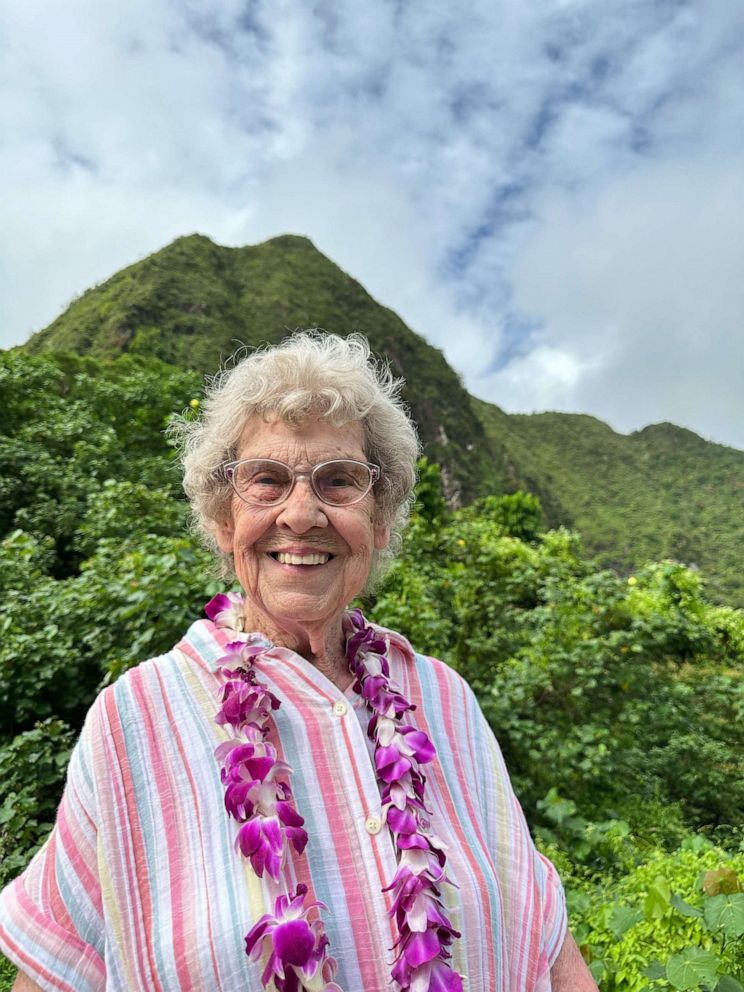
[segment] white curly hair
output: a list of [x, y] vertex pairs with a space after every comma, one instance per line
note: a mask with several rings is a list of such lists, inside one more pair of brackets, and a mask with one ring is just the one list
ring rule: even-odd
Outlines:
[[365, 457], [381, 467], [381, 479], [374, 485], [375, 523], [391, 529], [391, 539], [386, 549], [375, 551], [365, 591], [369, 592], [383, 575], [400, 546], [401, 534], [409, 516], [416, 479], [416, 460], [421, 450], [416, 429], [399, 395], [404, 380], [394, 378], [387, 364], [374, 360], [366, 338], [359, 334], [342, 337], [317, 330], [296, 332], [279, 344], [254, 350], [241, 360], [229, 363], [221, 372], [207, 381], [206, 395], [196, 420], [187, 414], [174, 419], [167, 431], [180, 448], [184, 473], [183, 486], [191, 504], [194, 527], [220, 561], [223, 576], [234, 578], [233, 556], [220, 551], [216, 538], [218, 526], [231, 516], [232, 489], [221, 467], [238, 456], [238, 446], [246, 424], [252, 416], [277, 417], [296, 425], [318, 415], [337, 427], [359, 421], [363, 429]]

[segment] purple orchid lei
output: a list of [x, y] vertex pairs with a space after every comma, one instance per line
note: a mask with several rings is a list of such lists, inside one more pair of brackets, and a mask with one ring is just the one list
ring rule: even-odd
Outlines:
[[[391, 913], [399, 933], [391, 975], [400, 992], [462, 992], [462, 979], [450, 966], [452, 942], [461, 936], [448, 919], [442, 900], [441, 885], [452, 884], [446, 875], [444, 845], [431, 831], [424, 799], [425, 777], [419, 767], [432, 761], [436, 752], [428, 736], [403, 720], [414, 707], [391, 681], [386, 642], [356, 609], [345, 617], [348, 663], [355, 680], [353, 686], [372, 712], [367, 734], [374, 743], [374, 761], [382, 796], [383, 815], [392, 834], [399, 866], [387, 890], [393, 893]], [[278, 883], [290, 844], [302, 855], [308, 839], [303, 819], [292, 804], [291, 769], [267, 740], [272, 713], [281, 702], [255, 678], [254, 658], [272, 648], [271, 643], [259, 634], [243, 633], [243, 597], [232, 593], [215, 597], [206, 605], [206, 613], [216, 625], [236, 634], [217, 666], [223, 685], [217, 723], [231, 728], [236, 737], [217, 747], [227, 813], [241, 824], [235, 844], [260, 878], [265, 872]], [[277, 896], [273, 913], [262, 916], [246, 936], [246, 952], [252, 960], [267, 958], [261, 981], [267, 989], [273, 980], [277, 992], [342, 992], [333, 979], [338, 965], [328, 952], [329, 943], [321, 919], [308, 920], [310, 910], [328, 908], [317, 900], [305, 906], [306, 886], [299, 884], [294, 892]]]

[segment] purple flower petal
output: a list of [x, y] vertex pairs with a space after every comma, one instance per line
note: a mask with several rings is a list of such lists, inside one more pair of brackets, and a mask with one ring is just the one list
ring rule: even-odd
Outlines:
[[440, 943], [435, 931], [430, 929], [422, 933], [414, 933], [406, 945], [402, 953], [408, 965], [415, 968], [435, 958], [440, 953]]
[[303, 827], [286, 827], [285, 832], [287, 837], [293, 845], [298, 853], [301, 855], [308, 841], [308, 835]]
[[243, 596], [234, 593], [216, 595], [205, 607], [205, 611], [208, 617], [218, 626], [240, 631], [243, 625]]
[[244, 760], [244, 768], [248, 776], [252, 779], [257, 779], [265, 782], [275, 766], [275, 759], [270, 755], [263, 755], [261, 756], [252, 756]]
[[304, 818], [287, 802], [281, 801], [276, 804], [277, 813], [282, 823], [290, 827], [301, 827], [304, 823]]
[[463, 985], [461, 976], [452, 970], [452, 968], [445, 962], [434, 962], [432, 968], [429, 980], [428, 992], [463, 992]]
[[205, 612], [210, 619], [215, 620], [219, 613], [231, 607], [230, 600], [226, 594], [218, 594], [205, 605]]
[[429, 845], [427, 839], [419, 833], [413, 833], [409, 834], [403, 834], [396, 838], [397, 846], [402, 850], [408, 850], [414, 848], [424, 850], [429, 850]]
[[388, 811], [387, 816], [387, 823], [394, 832], [400, 834], [411, 834], [416, 832], [418, 828], [417, 820], [412, 814], [409, 807], [402, 811], [392, 806]]
[[241, 827], [236, 838], [236, 842], [244, 856], [250, 859], [252, 865], [258, 876], [262, 878], [264, 870], [276, 881], [278, 881], [283, 858], [283, 844], [281, 832], [278, 821], [275, 817], [264, 818], [256, 816]]
[[260, 943], [267, 931], [273, 918], [268, 914], [264, 914], [257, 922], [245, 938], [246, 948], [246, 953], [255, 959], [259, 957], [261, 952], [260, 947]]
[[416, 760], [420, 763], [428, 763], [436, 756], [436, 750], [426, 734], [411, 728], [402, 728], [400, 732], [404, 735], [406, 743], [413, 749]]
[[306, 920], [302, 919], [296, 919], [280, 924], [273, 932], [272, 939], [274, 950], [278, 956], [285, 963], [298, 966], [304, 966], [312, 954], [315, 944], [315, 938]]
[[389, 783], [393, 781], [401, 779], [411, 768], [411, 763], [409, 759], [401, 755], [395, 745], [391, 745], [388, 747], [378, 747], [375, 754], [375, 762], [377, 770], [385, 782]]

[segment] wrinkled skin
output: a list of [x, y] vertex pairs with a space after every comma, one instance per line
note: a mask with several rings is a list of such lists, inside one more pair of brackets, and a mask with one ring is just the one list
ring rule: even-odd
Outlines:
[[[318, 499], [307, 479], [299, 479], [288, 499], [278, 506], [252, 507], [234, 495], [229, 519], [222, 521], [217, 538], [221, 550], [234, 556], [235, 570], [246, 598], [246, 629], [260, 630], [274, 642], [298, 651], [344, 689], [349, 683], [341, 624], [344, 610], [365, 585], [369, 572], [373, 550], [386, 547], [390, 530], [376, 522], [374, 495], [370, 493], [360, 502], [350, 506], [329, 506]], [[328, 459], [345, 458], [366, 461], [361, 424], [355, 422], [337, 428], [322, 419], [312, 419], [294, 427], [281, 420], [267, 420], [255, 416], [247, 422], [237, 458], [273, 458], [302, 471]], [[328, 553], [331, 557], [324, 564], [304, 565], [281, 564], [275, 557], [279, 551]]]

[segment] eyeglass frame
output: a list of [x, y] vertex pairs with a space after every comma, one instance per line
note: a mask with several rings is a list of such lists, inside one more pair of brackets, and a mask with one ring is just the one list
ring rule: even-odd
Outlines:
[[[227, 479], [234, 493], [244, 502], [250, 506], [276, 507], [285, 503], [293, 492], [298, 479], [307, 479], [315, 496], [325, 505], [336, 507], [344, 507], [356, 505], [368, 495], [382, 476], [381, 467], [373, 463], [351, 458], [339, 458], [329, 459], [311, 466], [308, 471], [300, 472], [288, 464], [277, 459], [254, 457], [223, 463], [221, 467], [222, 472]], [[242, 464], [249, 462], [266, 462], [280, 466], [286, 469], [291, 473], [292, 481], [285, 495], [278, 500], [270, 502], [251, 501], [247, 499], [239, 492], [235, 482], [235, 470]], [[331, 503], [322, 496], [316, 487], [315, 480], [315, 472], [325, 466], [338, 462], [350, 462], [356, 465], [364, 465], [370, 472], [370, 482], [368, 488], [358, 497], [349, 502], [341, 503]]]

